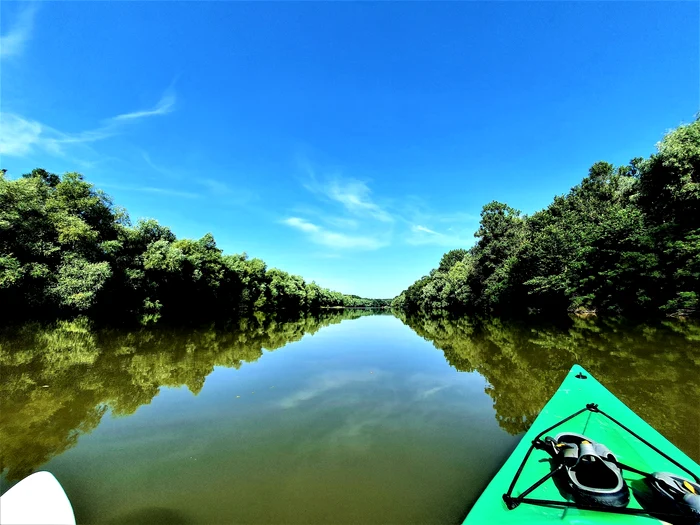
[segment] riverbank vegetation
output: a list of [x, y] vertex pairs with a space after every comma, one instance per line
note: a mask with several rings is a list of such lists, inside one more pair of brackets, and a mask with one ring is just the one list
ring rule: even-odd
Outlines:
[[77, 173], [67, 173], [61, 177], [40, 168], [15, 180], [0, 172], [0, 302], [5, 322], [12, 320], [66, 318], [82, 315], [110, 321], [152, 323], [162, 320], [177, 322], [234, 318], [255, 311], [312, 311], [327, 307], [378, 307], [387, 305], [389, 300], [366, 299], [330, 290], [276, 268], [268, 268], [264, 261], [241, 254], [223, 254], [210, 233], [198, 240], [178, 239], [170, 229], [154, 220], [141, 220], [132, 226], [126, 210], [114, 205], [110, 197], [96, 188]]
[[505, 203], [491, 202], [483, 207], [476, 243], [472, 248], [453, 250], [444, 255], [438, 267], [411, 285], [393, 301], [393, 306], [404, 311], [431, 314], [442, 311], [465, 312], [492, 315], [517, 315], [534, 312], [554, 313], [569, 311], [608, 313], [628, 315], [691, 315], [700, 313], [700, 122], [699, 118], [668, 133], [657, 146], [658, 151], [647, 159], [635, 158], [628, 165], [616, 167], [604, 161], [594, 164], [585, 178], [565, 195], [557, 196], [547, 208], [527, 217]]

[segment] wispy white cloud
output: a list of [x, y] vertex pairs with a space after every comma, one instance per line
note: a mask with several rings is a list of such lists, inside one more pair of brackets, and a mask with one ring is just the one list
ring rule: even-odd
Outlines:
[[34, 145], [39, 141], [42, 131], [42, 125], [38, 122], [25, 119], [12, 114], [0, 113], [0, 154], [11, 156], [23, 156], [31, 152]]
[[331, 205], [329, 209], [328, 202], [320, 202], [316, 205], [312, 205], [302, 202], [297, 202], [287, 210], [288, 216], [303, 217], [311, 222], [321, 224], [327, 228], [350, 232], [354, 232], [362, 229], [366, 221], [358, 217], [349, 216], [343, 209], [338, 210], [335, 206]]
[[154, 116], [164, 115], [171, 112], [176, 102], [176, 96], [171, 87], [169, 88], [154, 107], [150, 109], [137, 111], [118, 115], [111, 120], [120, 121], [131, 120]]
[[441, 235], [435, 231], [423, 226], [419, 225], [413, 225], [411, 229], [415, 232], [422, 232], [434, 235]]
[[305, 233], [310, 242], [336, 249], [349, 250], [375, 250], [390, 244], [394, 225], [396, 220], [388, 209], [373, 198], [371, 189], [365, 181], [336, 174], [325, 176], [317, 176], [316, 172], [308, 161], [302, 160], [301, 165], [305, 175], [301, 181], [302, 186], [315, 197], [316, 203], [312, 206], [304, 202], [298, 203], [287, 213], [291, 216], [281, 222]]
[[4, 58], [21, 55], [24, 50], [26, 42], [31, 38], [34, 24], [34, 19], [36, 12], [36, 5], [33, 3], [27, 3], [20, 12], [15, 22], [5, 34], [0, 35], [0, 58]]
[[309, 239], [316, 244], [339, 249], [350, 249], [375, 250], [387, 245], [385, 241], [373, 236], [353, 235], [340, 232], [331, 231], [323, 227], [298, 217], [290, 217], [282, 221], [286, 225], [294, 228], [306, 233]]
[[155, 163], [151, 160], [150, 156], [147, 152], [143, 151], [141, 153], [142, 157], [148, 166], [155, 171], [159, 173], [169, 177], [173, 175], [172, 171]]
[[242, 204], [255, 200], [256, 196], [253, 192], [245, 188], [235, 187], [228, 183], [214, 178], [194, 176], [182, 169], [172, 169], [162, 165], [153, 161], [147, 152], [143, 151], [141, 153], [143, 159], [151, 169], [171, 180], [187, 181], [187, 183], [201, 188], [212, 197], [224, 198], [229, 202], [237, 204]]
[[38, 150], [60, 157], [66, 156], [67, 150], [72, 146], [84, 145], [104, 139], [112, 134], [107, 128], [103, 128], [75, 133], [65, 133], [32, 119], [28, 119], [12, 113], [0, 112], [0, 154], [11, 156], [22, 157], [32, 154]]
[[473, 244], [474, 240], [466, 234], [461, 236], [458, 231], [456, 234], [453, 229], [448, 229], [449, 233], [442, 233], [420, 225], [413, 225], [410, 230], [410, 233], [406, 236], [405, 241], [407, 244], [415, 246], [428, 245], [436, 245], [448, 248], [463, 248], [468, 247]]
[[434, 208], [428, 205], [423, 198], [415, 196], [405, 198], [401, 218], [408, 228], [404, 236], [404, 240], [407, 244], [415, 246], [430, 245], [441, 246], [447, 248], [467, 248], [474, 243], [473, 232], [478, 224], [480, 218], [472, 214], [461, 212], [436, 212]]
[[391, 214], [374, 202], [371, 197], [371, 191], [365, 182], [354, 179], [342, 179], [336, 176], [324, 187], [326, 195], [330, 198], [340, 203], [350, 212], [356, 215], [361, 216], [366, 215], [382, 222], [393, 222], [394, 218]]
[[128, 185], [117, 185], [109, 183], [100, 183], [99, 186], [104, 188], [145, 193], [159, 194], [160, 195], [191, 199], [198, 199], [202, 198], [202, 195], [194, 192], [183, 191], [170, 188], [166, 188], [150, 186]]
[[291, 226], [307, 233], [317, 233], [323, 230], [322, 228], [314, 224], [299, 218], [295, 217], [291, 217], [282, 221], [289, 226]]
[[368, 217], [383, 222], [391, 223], [395, 220], [392, 214], [372, 200], [371, 191], [366, 182], [352, 178], [345, 178], [335, 175], [324, 181], [319, 181], [313, 171], [308, 170], [309, 180], [303, 185], [306, 189], [330, 200], [341, 204], [346, 211], [357, 217]]
[[360, 222], [356, 219], [328, 216], [323, 216], [324, 222], [329, 225], [338, 228], [352, 230], [357, 230], [360, 226]]
[[86, 150], [78, 151], [74, 148], [84, 148], [89, 144], [104, 140], [124, 132], [125, 126], [128, 121], [153, 115], [163, 114], [171, 110], [173, 102], [168, 102], [175, 94], [166, 94], [154, 110], [126, 114], [104, 120], [101, 125], [93, 129], [76, 132], [68, 132], [62, 131], [33, 119], [9, 112], [0, 112], [0, 154], [18, 157], [23, 157], [34, 154], [38, 151], [44, 152], [56, 157], [64, 157], [71, 155], [77, 158], [88, 153], [95, 154], [95, 152]]
[[389, 245], [396, 241], [413, 246], [433, 245], [448, 248], [469, 247], [474, 243], [473, 232], [478, 223], [479, 217], [468, 213], [443, 211], [428, 203], [422, 196], [394, 195], [392, 199], [378, 197], [373, 194], [368, 182], [336, 173], [327, 176], [319, 175], [309, 161], [301, 158], [300, 164], [305, 176], [301, 179], [302, 186], [316, 197], [316, 206], [310, 206], [306, 203], [300, 203], [288, 212], [289, 216], [285, 223], [304, 232], [311, 241], [338, 249], [342, 248], [373, 249]]

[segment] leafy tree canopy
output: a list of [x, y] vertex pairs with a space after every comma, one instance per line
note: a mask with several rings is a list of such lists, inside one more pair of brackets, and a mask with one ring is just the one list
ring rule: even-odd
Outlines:
[[412, 284], [393, 301], [393, 306], [405, 311], [431, 314], [445, 310], [495, 314], [576, 311], [636, 315], [690, 315], [700, 312], [700, 122], [699, 118], [668, 133], [657, 146], [658, 151], [647, 159], [635, 158], [626, 166], [616, 167], [606, 162], [595, 162], [585, 178], [565, 195], [556, 197], [547, 208], [527, 217], [504, 203], [492, 202], [483, 207], [475, 245], [470, 250], [452, 250], [444, 255], [437, 269]]
[[199, 240], [178, 239], [171, 230], [152, 219], [140, 221], [133, 227], [126, 211], [114, 205], [110, 197], [87, 182], [81, 174], [70, 173], [60, 176], [39, 168], [15, 180], [10, 179], [4, 170], [0, 172], [0, 298], [5, 320], [15, 319], [72, 317], [79, 314], [115, 322], [139, 321], [146, 324], [164, 320], [180, 322], [187, 320], [231, 319], [245, 312], [281, 310], [304, 311], [330, 307], [386, 307], [390, 300], [366, 299], [329, 290], [278, 269], [268, 269], [263, 261], [249, 258], [246, 254], [224, 255], [209, 232]]

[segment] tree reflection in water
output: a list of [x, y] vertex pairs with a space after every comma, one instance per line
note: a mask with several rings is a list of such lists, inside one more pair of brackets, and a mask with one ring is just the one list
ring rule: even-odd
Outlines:
[[[162, 387], [186, 387], [197, 395], [215, 366], [238, 368], [261, 358], [264, 350], [275, 350], [331, 324], [387, 311], [340, 310], [289, 320], [261, 315], [241, 320], [231, 327], [145, 329], [129, 332], [110, 329], [93, 329], [87, 321], [62, 322], [48, 327], [36, 325], [7, 329], [0, 333], [0, 471], [8, 481], [21, 479], [55, 456], [74, 446], [80, 435], [94, 430], [108, 410], [117, 417], [132, 414], [141, 406], [150, 403]], [[700, 461], [700, 416], [696, 407], [700, 394], [700, 325], [682, 322], [636, 325], [574, 318], [564, 326], [535, 327], [521, 323], [491, 320], [407, 317], [398, 314], [404, 323], [443, 352], [448, 363], [459, 371], [475, 371], [486, 378], [499, 425], [512, 435], [524, 432], [556, 389], [572, 364], [579, 363], [591, 372], [617, 396], [693, 458]]]
[[491, 319], [407, 317], [399, 315], [405, 324], [444, 353], [446, 360], [457, 370], [479, 372], [488, 382], [487, 392], [493, 399], [497, 420], [502, 428], [512, 434], [525, 432], [557, 388], [572, 365], [578, 363], [588, 370], [603, 384], [638, 414], [693, 458], [700, 461], [700, 415], [697, 402], [700, 396], [700, 325], [689, 322], [671, 321], [650, 325], [633, 325], [620, 322], [573, 317], [563, 326], [538, 327], [523, 323]]
[[141, 406], [150, 403], [162, 387], [186, 387], [196, 395], [215, 366], [239, 368], [260, 358], [265, 350], [275, 350], [329, 325], [381, 312], [372, 310], [346, 309], [287, 320], [261, 314], [241, 320], [226, 329], [214, 326], [200, 329], [145, 329], [129, 332], [108, 329], [94, 330], [88, 321], [60, 322], [49, 327], [32, 324], [0, 332], [0, 447], [0, 472], [10, 481], [21, 479], [55, 456], [74, 446], [79, 436], [95, 429], [108, 409], [117, 417], [132, 414]]

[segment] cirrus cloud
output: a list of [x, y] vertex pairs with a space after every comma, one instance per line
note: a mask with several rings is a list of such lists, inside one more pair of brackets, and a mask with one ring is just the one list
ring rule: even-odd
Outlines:
[[354, 235], [333, 231], [298, 217], [290, 217], [282, 221], [286, 225], [304, 232], [311, 241], [317, 244], [333, 248], [345, 249], [375, 250], [387, 245], [387, 242], [372, 236]]
[[375, 250], [390, 245], [397, 241], [416, 247], [429, 245], [450, 248], [470, 247], [474, 242], [472, 233], [479, 221], [479, 217], [471, 213], [438, 211], [421, 196], [407, 195], [383, 198], [374, 196], [368, 182], [352, 177], [344, 177], [336, 171], [328, 175], [319, 175], [308, 159], [302, 159], [299, 164], [304, 174], [300, 183], [315, 199], [315, 203], [297, 202], [287, 213], [287, 218], [281, 222], [302, 232], [314, 243], [337, 249]]
[[138, 119], [146, 117], [156, 116], [168, 114], [172, 111], [176, 101], [176, 97], [172, 89], [168, 89], [156, 105], [152, 108], [118, 115], [111, 120], [116, 121], [121, 121]]
[[40, 151], [58, 157], [65, 157], [69, 155], [78, 157], [96, 153], [86, 148], [89, 144], [110, 138], [124, 132], [125, 126], [130, 122], [149, 117], [170, 113], [175, 102], [175, 95], [170, 87], [153, 109], [123, 114], [104, 120], [101, 125], [95, 128], [77, 132], [65, 132], [33, 119], [9, 112], [0, 112], [0, 154], [18, 157], [24, 157]]
[[35, 4], [27, 3], [27, 7], [24, 7], [20, 12], [15, 23], [12, 26], [5, 34], [0, 35], [0, 58], [5, 58], [22, 55], [27, 41], [31, 38], [36, 10]]

